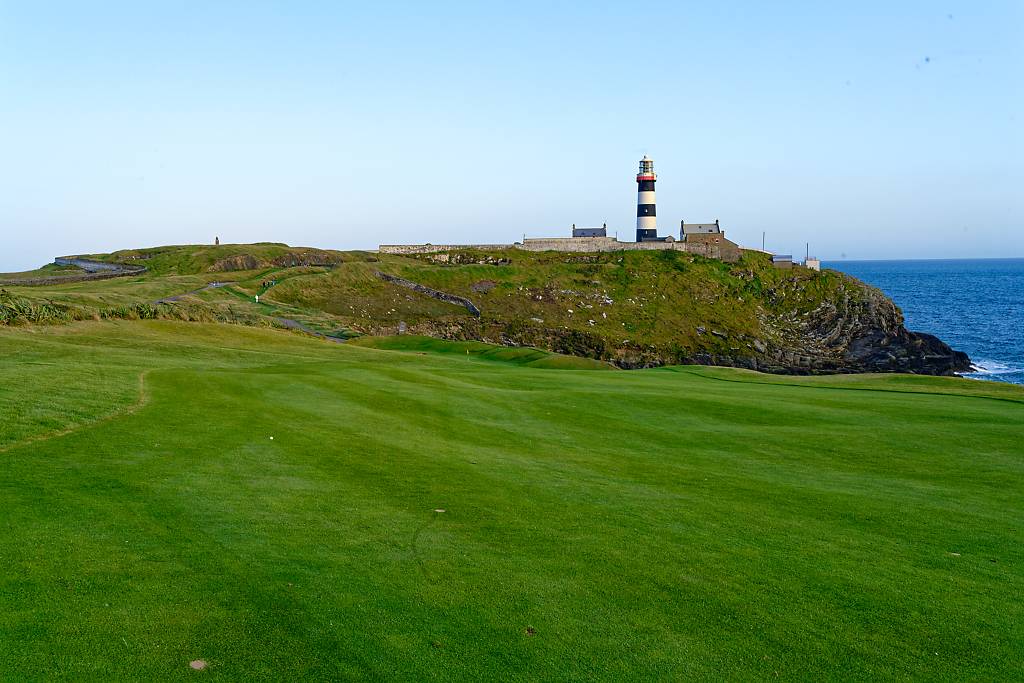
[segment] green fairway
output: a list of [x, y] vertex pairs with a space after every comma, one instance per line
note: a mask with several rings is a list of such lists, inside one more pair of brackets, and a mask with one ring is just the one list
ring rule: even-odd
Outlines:
[[722, 368], [686, 367], [614, 372], [598, 362], [521, 350], [403, 338], [340, 344], [280, 330], [172, 321], [110, 321], [0, 330], [0, 643], [0, 680], [147, 680], [175, 678], [258, 679], [546, 680], [841, 679], [1007, 680], [1024, 678], [1024, 389], [966, 380], [899, 376], [784, 378]]

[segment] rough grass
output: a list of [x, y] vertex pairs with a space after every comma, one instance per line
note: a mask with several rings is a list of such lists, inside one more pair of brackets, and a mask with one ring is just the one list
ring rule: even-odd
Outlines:
[[63, 266], [51, 263], [34, 270], [10, 273], [0, 273], [0, 281], [7, 280], [15, 280], [32, 279], [46, 277], [66, 276], [73, 275], [82, 275], [87, 272], [76, 266]]
[[[11, 680], [216, 678], [221, 680], [382, 678], [412, 680], [922, 679], [1019, 680], [1024, 638], [1024, 459], [1020, 445], [1024, 411], [1019, 388], [936, 378], [770, 378], [728, 369], [678, 368], [631, 372], [551, 371], [454, 352], [430, 340], [418, 351], [397, 353], [236, 326], [147, 322], [83, 322], [59, 327], [0, 330], [0, 488], [5, 514], [0, 529], [0, 671]], [[195, 658], [211, 664], [201, 675], [187, 668]]]
[[[352, 261], [319, 278], [299, 280], [274, 289], [275, 300], [329, 312], [358, 329], [394, 331], [401, 321], [419, 329], [444, 328], [447, 322], [466, 323], [466, 311], [379, 281], [373, 274], [380, 270], [472, 300], [481, 310], [483, 329], [502, 329], [533, 335], [540, 330], [573, 331], [599, 336], [613, 345], [677, 349], [682, 353], [752, 353], [752, 339], [764, 334], [760, 317], [767, 312], [797, 318], [827, 299], [839, 299], [844, 277], [832, 272], [818, 273], [801, 269], [778, 271], [763, 254], [747, 252], [740, 263], [731, 264], [674, 251], [580, 254], [527, 252], [514, 249], [500, 252], [463, 251], [439, 256], [401, 257], [381, 254], [377, 263]], [[724, 332], [730, 339], [710, 334], [710, 329]]]
[[[59, 324], [83, 320], [118, 319], [162, 319], [209, 322], [217, 321], [262, 326], [276, 325], [276, 317], [288, 317], [326, 334], [347, 336], [351, 334], [341, 320], [325, 312], [274, 301], [267, 293], [275, 289], [262, 286], [265, 281], [276, 278], [280, 282], [323, 275], [328, 269], [305, 267], [271, 267], [252, 270], [223, 272], [206, 270], [218, 259], [251, 251], [266, 259], [302, 251], [281, 245], [225, 245], [221, 247], [165, 247], [89, 256], [105, 260], [146, 264], [151, 270], [138, 276], [96, 281], [23, 287], [9, 284], [0, 290], [0, 325]], [[231, 286], [215, 289], [201, 290], [210, 282], [232, 282]], [[156, 304], [168, 297], [178, 297], [174, 304]], [[45, 274], [50, 267], [45, 267], [30, 275]], [[254, 303], [255, 294], [261, 295], [261, 304]], [[338, 258], [356, 258], [354, 252]]]
[[538, 368], [560, 369], [607, 370], [616, 369], [612, 365], [591, 359], [554, 353], [527, 347], [506, 347], [478, 342], [450, 342], [422, 336], [405, 335], [388, 337], [374, 337], [366, 336], [351, 340], [350, 344], [366, 348], [373, 348], [394, 351], [407, 351], [421, 354], [428, 353], [452, 354], [490, 361], [495, 361]]
[[[90, 258], [146, 265], [151, 275], [185, 275], [208, 274], [217, 262], [236, 256], [251, 256], [260, 260], [269, 261], [286, 255], [308, 251], [314, 251], [335, 256], [340, 259], [346, 258], [341, 252], [300, 247], [293, 247], [279, 243], [258, 243], [252, 244], [196, 245], [173, 245], [141, 249], [128, 249], [106, 254], [86, 255]], [[361, 252], [349, 252], [348, 258], [357, 258]]]
[[[741, 262], [732, 264], [674, 251], [647, 251], [582, 254], [512, 250], [490, 252], [466, 251], [412, 258], [361, 252], [317, 252], [335, 261], [331, 267], [289, 267], [269, 265], [276, 259], [309, 251], [277, 244], [207, 246], [191, 245], [128, 250], [90, 257], [146, 265], [150, 271], [136, 277], [52, 286], [9, 288], [13, 295], [35, 304], [50, 303], [73, 306], [83, 312], [75, 318], [100, 318], [105, 309], [148, 305], [157, 300], [193, 291], [212, 281], [231, 282], [232, 286], [187, 297], [186, 303], [208, 309], [205, 315], [175, 316], [179, 318], [252, 322], [252, 316], [289, 317], [323, 333], [344, 336], [363, 334], [388, 335], [406, 331], [449, 339], [469, 339], [543, 347], [564, 353], [608, 360], [621, 353], [640, 363], [646, 353], [660, 362], [709, 354], [738, 357], [753, 356], [759, 339], [770, 344], [780, 333], [777, 326], [763, 324], [765, 319], [795, 321], [824, 302], [859, 296], [861, 288], [848, 285], [840, 273], [774, 269], [765, 254], [745, 252]], [[435, 300], [377, 278], [379, 270], [472, 300], [483, 312], [477, 321], [464, 308]], [[238, 257], [261, 266], [245, 271], [211, 271], [218, 262]]]

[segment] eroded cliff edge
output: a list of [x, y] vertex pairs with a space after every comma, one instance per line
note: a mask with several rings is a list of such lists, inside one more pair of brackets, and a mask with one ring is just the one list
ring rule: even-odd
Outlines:
[[765, 321], [767, 328], [778, 330], [776, 359], [780, 359], [779, 368], [769, 370], [779, 372], [801, 371], [805, 367], [815, 371], [838, 372], [901, 372], [936, 375], [949, 375], [970, 370], [972, 366], [967, 354], [953, 349], [943, 341], [928, 333], [910, 331], [905, 327], [903, 313], [896, 304], [877, 289], [841, 273], [843, 283], [837, 291], [838, 296], [824, 301], [808, 315], [796, 320], [778, 318]]
[[805, 374], [880, 372], [950, 375], [971, 370], [970, 358], [929, 333], [908, 331], [901, 310], [880, 291], [838, 271], [775, 270], [761, 254], [747, 253], [741, 263], [732, 265], [687, 255], [634, 254], [507, 256], [467, 253], [446, 255], [443, 260], [424, 256], [401, 269], [402, 276], [471, 300], [483, 311], [480, 317], [436, 315], [424, 318], [396, 309], [387, 316], [401, 319], [401, 329], [377, 320], [353, 321], [361, 331], [372, 334], [414, 333], [449, 339], [471, 339], [514, 346], [527, 345], [558, 352], [606, 360], [626, 369], [675, 364], [702, 364], [741, 367], [774, 373]]

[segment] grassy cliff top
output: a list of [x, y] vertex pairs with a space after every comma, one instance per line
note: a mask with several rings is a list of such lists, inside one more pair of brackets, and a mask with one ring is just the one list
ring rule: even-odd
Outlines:
[[[81, 255], [86, 258], [146, 266], [153, 275], [192, 275], [213, 272], [225, 272], [225, 265], [230, 270], [243, 270], [230, 266], [245, 265], [244, 261], [231, 263], [241, 257], [250, 257], [255, 265], [244, 270], [253, 270], [260, 267], [267, 268], [280, 264], [273, 263], [292, 256], [315, 255], [325, 262], [340, 262], [344, 257], [343, 252], [303, 247], [294, 247], [281, 243], [257, 243], [253, 244], [191, 245], [173, 245], [149, 248], [122, 250], [107, 254]], [[360, 252], [347, 252], [354, 255]]]
[[[885, 297], [865, 285], [837, 272], [774, 268], [768, 255], [747, 250], [736, 264], [675, 251], [637, 251], [586, 253], [468, 250], [417, 256], [331, 251], [277, 244], [169, 246], [92, 255], [88, 258], [147, 266], [145, 273], [109, 280], [24, 287], [10, 282], [0, 294], [0, 321], [11, 323], [105, 318], [160, 317], [273, 324], [283, 317], [324, 333], [350, 337], [362, 334], [390, 336], [401, 333], [539, 347], [558, 352], [616, 362], [626, 367], [682, 362], [699, 356], [728, 364], [754, 357], [774, 365], [806, 364], [816, 351], [803, 348], [806, 321], [831, 316], [852, 330], [877, 323], [855, 320]], [[464, 308], [382, 280], [379, 273], [394, 275], [431, 289], [471, 301], [482, 312], [477, 320]], [[885, 324], [894, 328], [903, 322], [894, 306]], [[818, 330], [816, 336], [829, 339], [832, 333]]]

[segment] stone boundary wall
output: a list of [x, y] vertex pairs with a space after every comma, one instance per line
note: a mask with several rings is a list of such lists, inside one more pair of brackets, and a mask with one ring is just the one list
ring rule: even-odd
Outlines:
[[59, 257], [54, 259], [54, 264], [68, 266], [76, 266], [90, 273], [105, 272], [116, 272], [122, 274], [131, 274], [140, 273], [146, 271], [146, 266], [140, 266], [109, 262], [105, 262], [89, 259], [70, 257]]
[[0, 286], [9, 286], [13, 287], [22, 286], [38, 286], [53, 285], [110, 279], [126, 276], [132, 274], [123, 272], [109, 272], [105, 273], [92, 273], [81, 275], [59, 276], [35, 278], [0, 280]]
[[521, 244], [516, 244], [515, 248], [532, 251], [595, 252], [636, 251], [653, 250], [657, 251], [672, 250], [706, 255], [703, 244], [698, 249], [695, 244], [679, 241], [635, 242], [622, 242], [613, 237], [593, 238], [528, 238]]
[[76, 266], [88, 272], [82, 275], [69, 275], [46, 277], [0, 280], [0, 286], [40, 286], [64, 284], [88, 281], [102, 280], [140, 274], [147, 270], [145, 266], [140, 266], [96, 261], [88, 259], [80, 259], [68, 257], [59, 257], [54, 259], [54, 265]]
[[622, 242], [613, 237], [568, 237], [566, 238], [527, 238], [521, 243], [499, 245], [495, 244], [486, 245], [478, 244], [456, 245], [381, 245], [379, 249], [380, 253], [404, 255], [439, 253], [464, 250], [480, 250], [489, 251], [515, 249], [537, 252], [548, 251], [587, 253], [644, 250], [672, 250], [685, 252], [732, 262], [740, 258], [740, 247], [721, 236], [721, 242], [713, 244], [707, 241], [682, 242], [678, 241], [638, 242]]
[[426, 254], [470, 249], [491, 251], [504, 250], [517, 247], [517, 245], [503, 244], [478, 244], [456, 245], [441, 245], [422, 244], [418, 245], [380, 245], [378, 249], [379, 253], [402, 255], [417, 254]]
[[452, 304], [462, 306], [468, 310], [471, 315], [479, 318], [481, 313], [476, 305], [468, 299], [433, 289], [409, 280], [377, 271], [376, 276], [383, 280], [418, 292], [441, 301]]
[[568, 237], [564, 238], [527, 238], [515, 247], [528, 251], [556, 251], [579, 252], [594, 252], [619, 251], [624, 249], [626, 244], [636, 244], [620, 242], [614, 237]]

